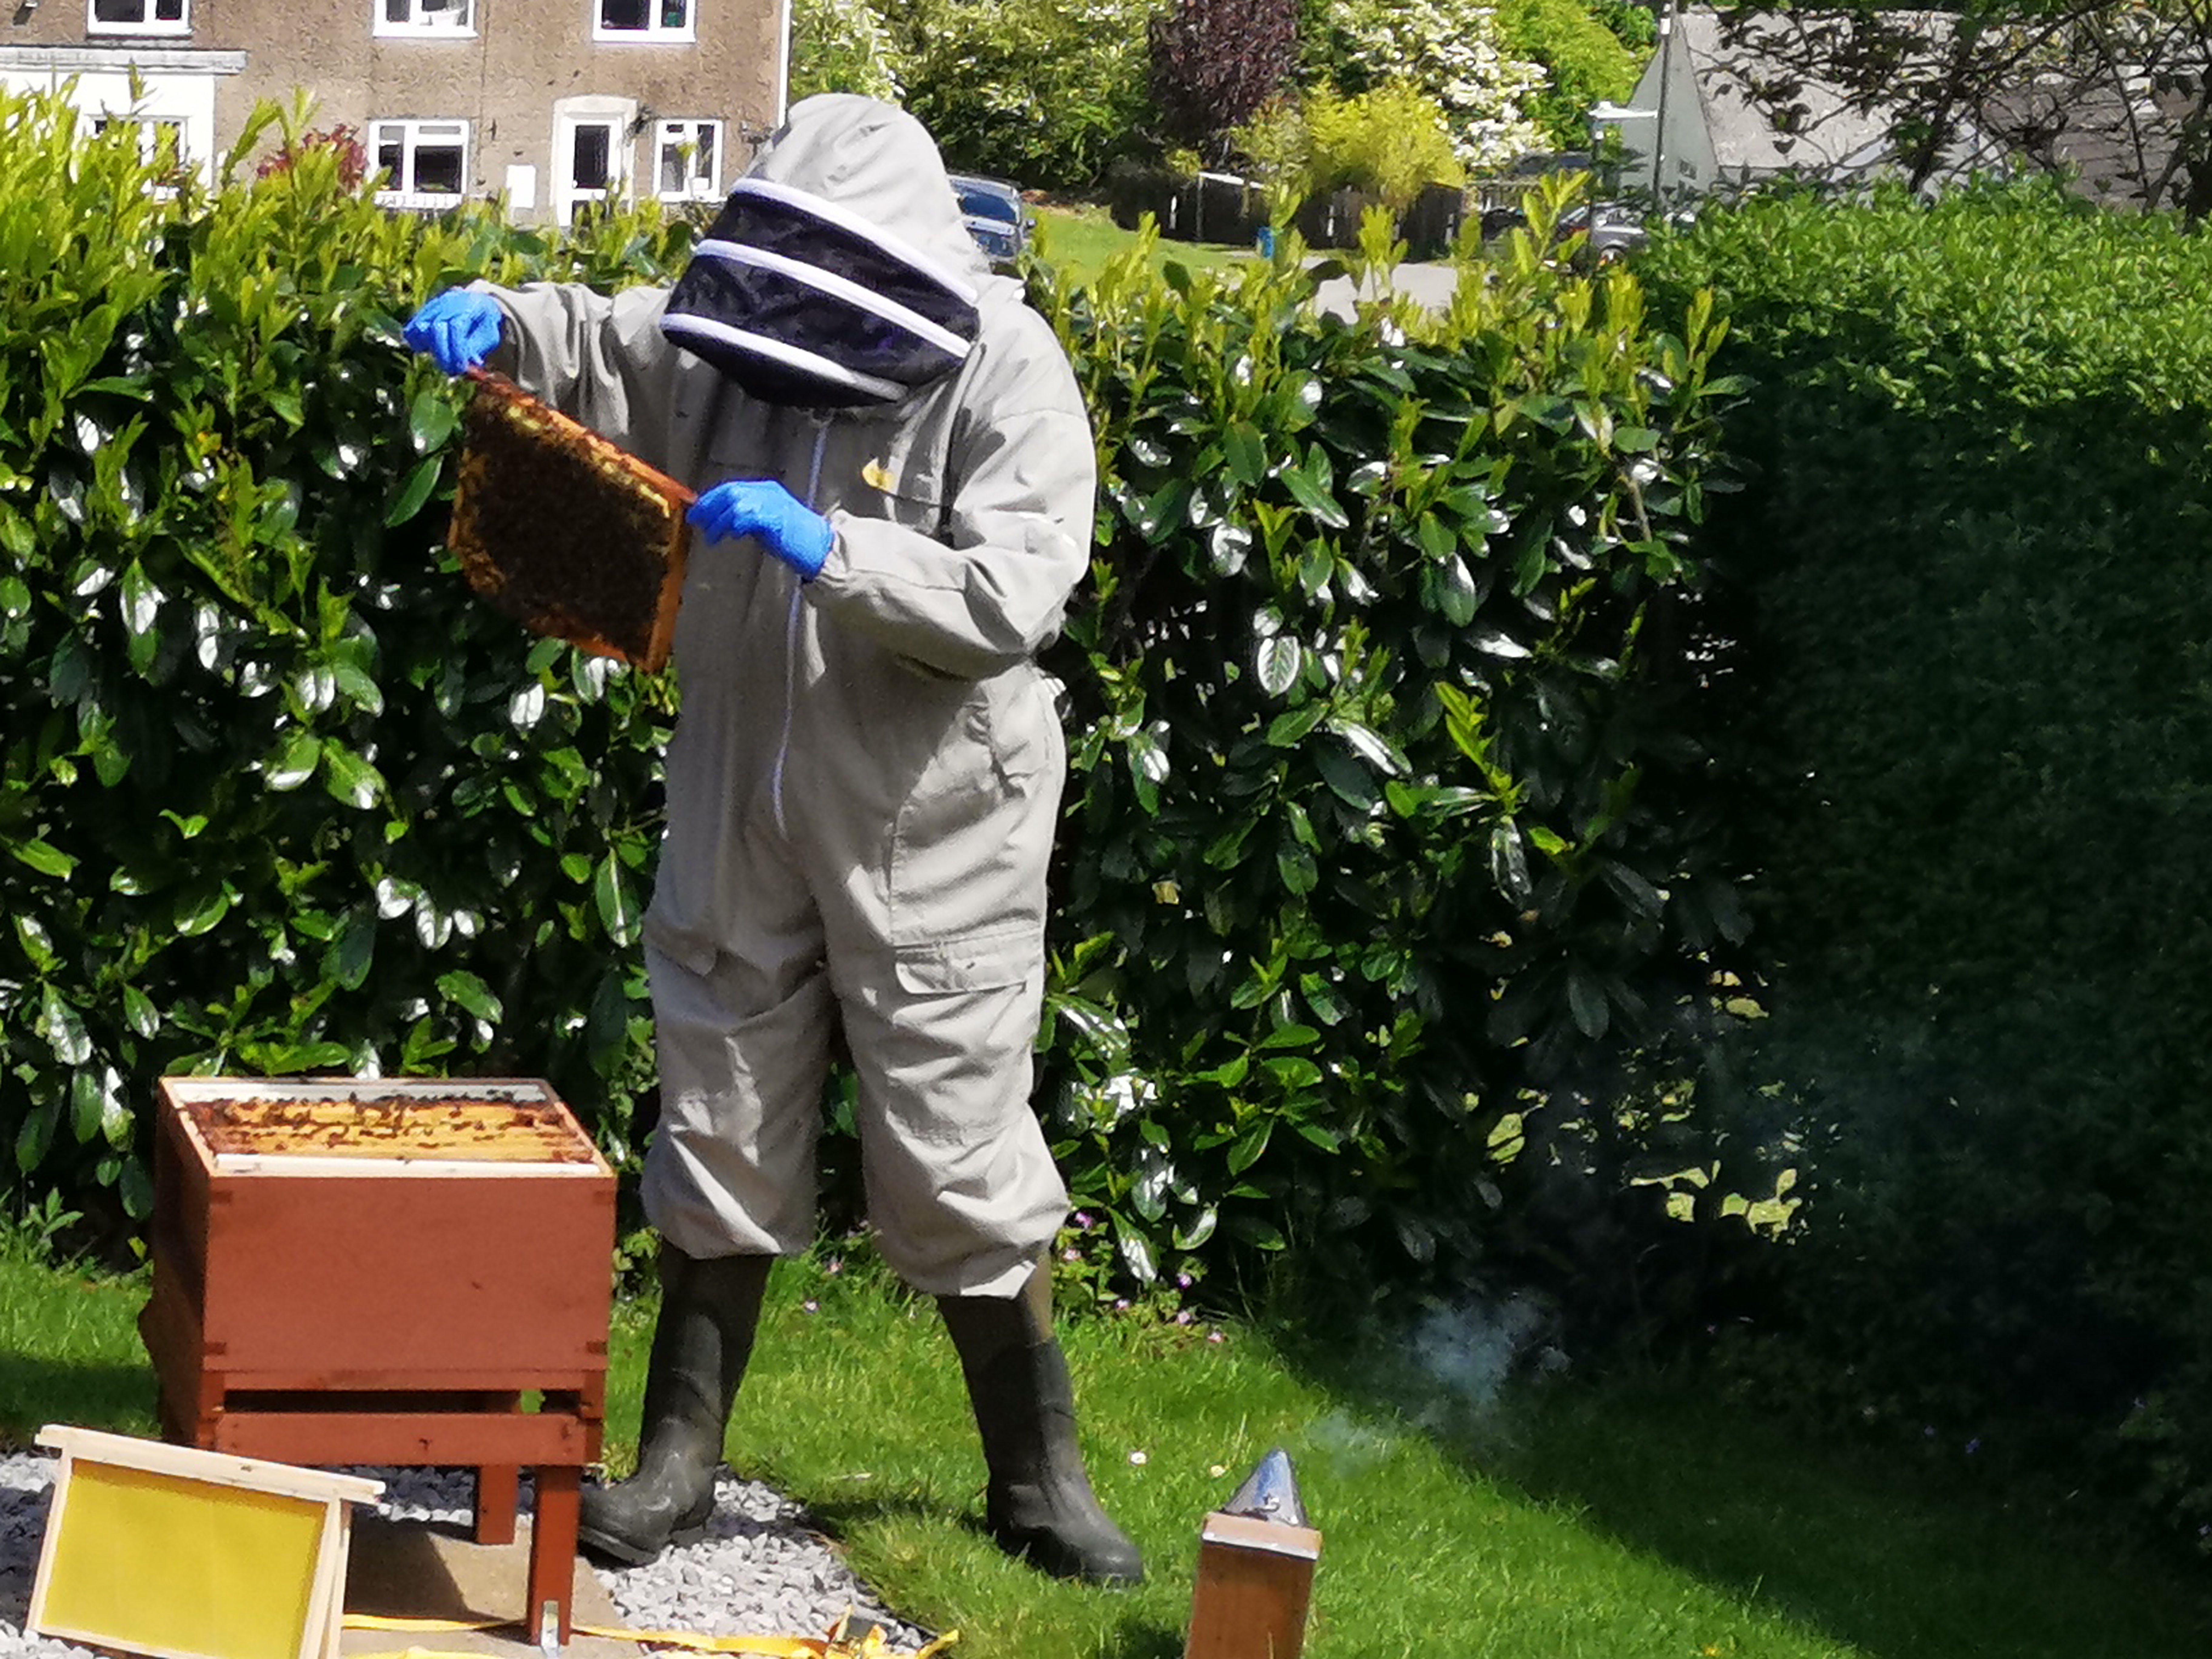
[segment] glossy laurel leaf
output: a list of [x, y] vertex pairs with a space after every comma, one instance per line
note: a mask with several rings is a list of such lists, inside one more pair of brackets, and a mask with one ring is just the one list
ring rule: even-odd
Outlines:
[[1255, 647], [1255, 667], [1260, 686], [1267, 693], [1279, 696], [1285, 693], [1297, 682], [1304, 665], [1304, 652], [1297, 640], [1285, 634], [1260, 639]]

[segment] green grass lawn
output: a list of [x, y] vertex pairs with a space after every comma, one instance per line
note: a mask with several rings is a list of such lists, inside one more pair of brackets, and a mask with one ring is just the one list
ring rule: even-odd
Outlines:
[[0, 1448], [20, 1449], [47, 1422], [71, 1423], [136, 1434], [156, 1433], [155, 1386], [134, 1323], [146, 1291], [143, 1282], [55, 1271], [35, 1262], [0, 1233]]
[[[1114, 224], [1106, 208], [1096, 204], [1033, 207], [1036, 224], [1034, 240], [1042, 258], [1081, 283], [1094, 279], [1113, 257], [1138, 245], [1137, 235]], [[1156, 240], [1149, 261], [1157, 270], [1172, 261], [1193, 269], [1225, 267], [1255, 256], [1249, 246], [1171, 241], [1164, 236]]]
[[[757, 1354], [728, 1439], [732, 1462], [806, 1501], [890, 1606], [937, 1629], [959, 1626], [966, 1659], [1173, 1659], [1182, 1652], [1200, 1520], [1273, 1445], [1289, 1449], [1324, 1546], [1316, 1584], [1312, 1659], [1459, 1658], [1698, 1659], [1711, 1654], [1782, 1659], [2199, 1659], [2212, 1648], [2212, 1595], [2202, 1571], [2124, 1557], [2088, 1532], [2003, 1492], [1866, 1450], [1819, 1444], [1662, 1376], [1515, 1390], [1483, 1409], [1440, 1392], [1383, 1403], [1382, 1379], [1401, 1368], [1358, 1365], [1361, 1333], [1344, 1331], [1319, 1364], [1252, 1329], [1182, 1330], [1109, 1320], [1076, 1321], [1066, 1335], [1095, 1479], [1108, 1504], [1148, 1553], [1151, 1582], [1121, 1594], [1052, 1583], [1000, 1557], [978, 1530], [983, 1472], [950, 1347], [931, 1309], [863, 1273], [831, 1273], [812, 1260], [780, 1267]], [[20, 1441], [48, 1419], [149, 1431], [152, 1396], [131, 1322], [143, 1288], [0, 1259], [0, 1426]], [[652, 1309], [641, 1303], [619, 1309], [613, 1346], [611, 1462], [629, 1462]]]

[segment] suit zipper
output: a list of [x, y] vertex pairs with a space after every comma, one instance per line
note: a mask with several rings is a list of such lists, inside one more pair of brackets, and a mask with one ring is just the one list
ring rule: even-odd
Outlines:
[[[784, 772], [795, 713], [797, 661], [799, 648], [803, 584], [794, 572], [787, 618], [785, 694], [779, 736], [771, 773], [771, 799], [778, 834], [787, 837], [783, 792]], [[827, 417], [817, 417], [814, 423], [814, 436], [804, 502], [811, 510], [815, 507], [828, 428]]]

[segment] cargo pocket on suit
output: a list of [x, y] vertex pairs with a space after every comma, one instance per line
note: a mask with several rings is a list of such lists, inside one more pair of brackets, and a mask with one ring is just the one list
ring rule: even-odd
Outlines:
[[895, 948], [895, 969], [901, 989], [913, 995], [939, 995], [996, 989], [1023, 983], [1042, 969], [1043, 957], [1041, 926], [1026, 925], [1000, 933], [967, 936], [933, 945], [900, 945]]
[[900, 810], [894, 834], [890, 877], [891, 938], [901, 988], [917, 995], [981, 990], [1019, 983], [1042, 966], [1045, 887], [1064, 768], [1064, 750], [1034, 669], [1023, 668], [977, 686], [956, 726]]

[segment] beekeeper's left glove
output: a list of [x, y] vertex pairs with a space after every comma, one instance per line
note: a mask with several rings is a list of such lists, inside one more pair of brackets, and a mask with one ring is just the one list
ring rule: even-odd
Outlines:
[[772, 480], [733, 480], [712, 487], [698, 498], [687, 517], [710, 541], [749, 535], [757, 538], [770, 553], [809, 580], [819, 573], [835, 542], [835, 532], [828, 519], [801, 504], [782, 484]]
[[403, 336], [410, 348], [430, 356], [447, 374], [459, 374], [477, 367], [501, 343], [504, 316], [498, 304], [486, 295], [463, 289], [447, 290], [428, 300], [404, 327]]

